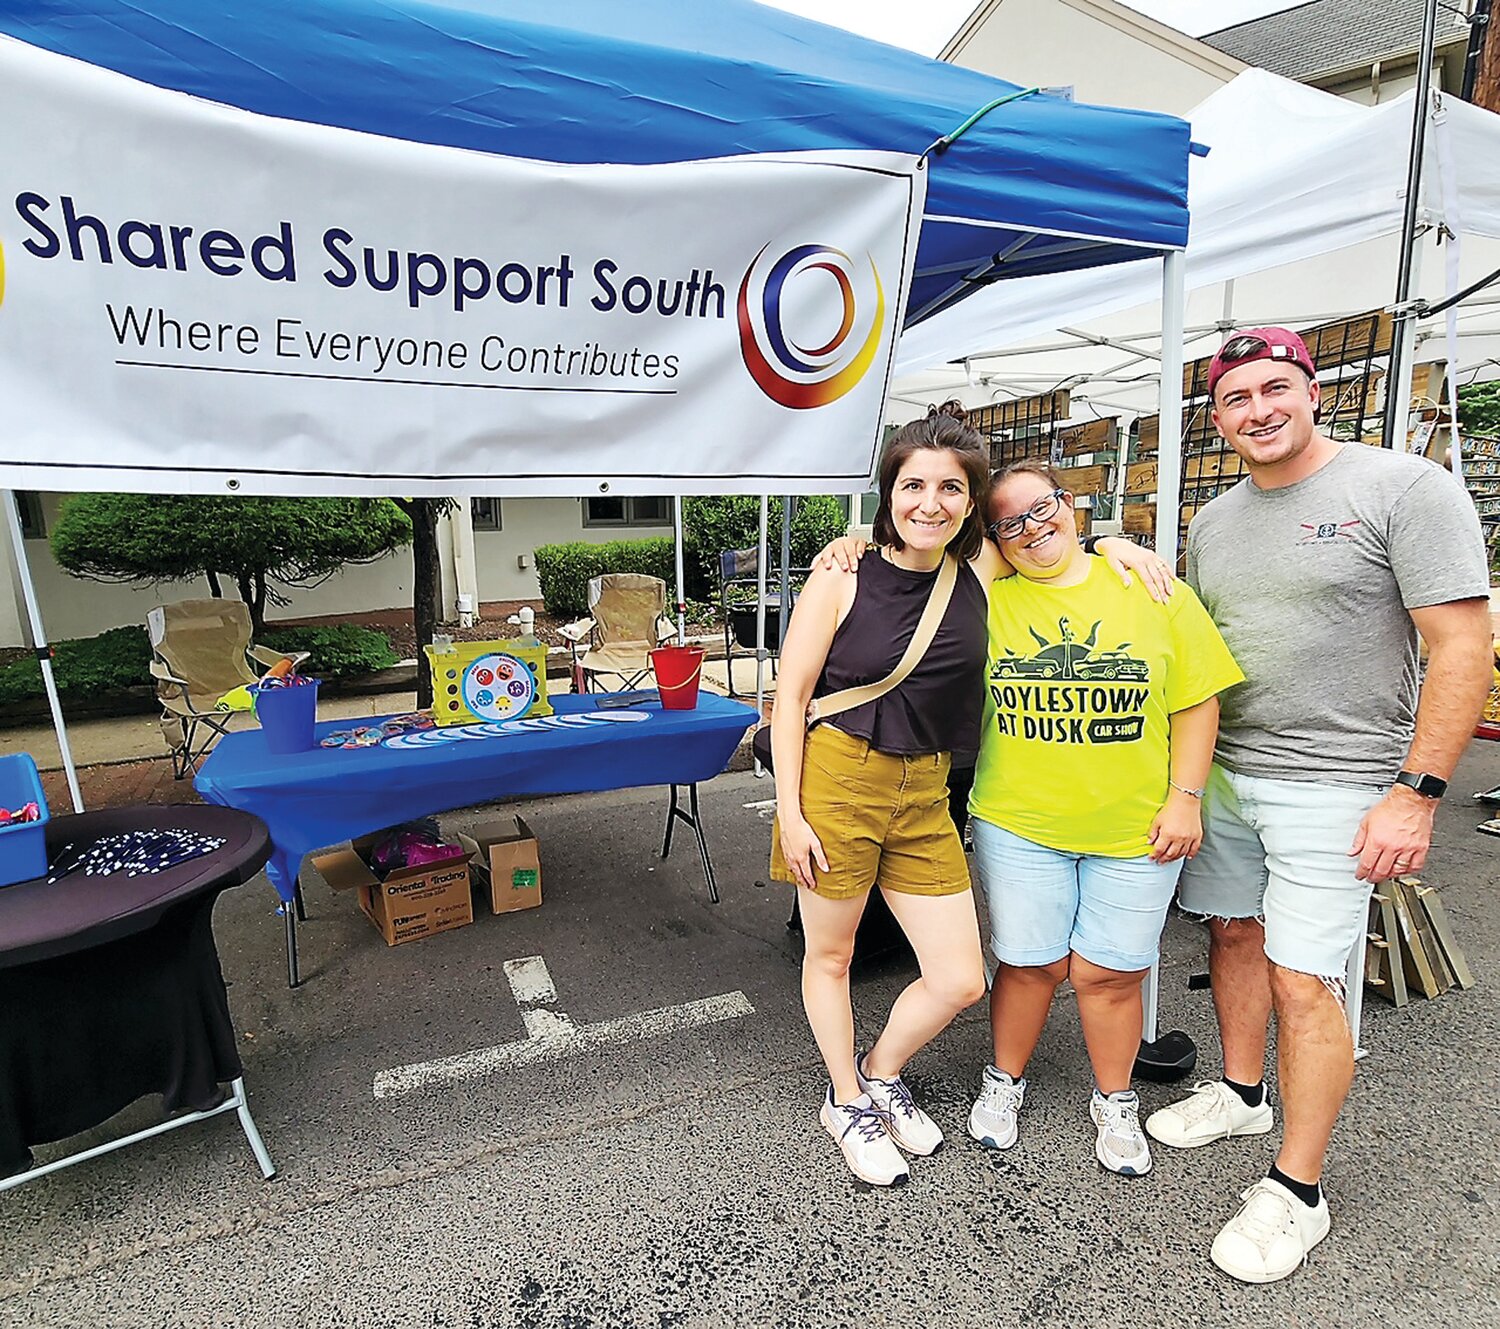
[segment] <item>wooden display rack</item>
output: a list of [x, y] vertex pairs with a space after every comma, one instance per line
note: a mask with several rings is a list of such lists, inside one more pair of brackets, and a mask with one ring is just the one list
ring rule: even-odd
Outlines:
[[1424, 885], [1418, 877], [1402, 876], [1382, 882], [1371, 897], [1364, 983], [1402, 1008], [1408, 1004], [1413, 988], [1431, 999], [1456, 986], [1462, 989], [1472, 987], [1475, 981], [1456, 939], [1436, 888]]

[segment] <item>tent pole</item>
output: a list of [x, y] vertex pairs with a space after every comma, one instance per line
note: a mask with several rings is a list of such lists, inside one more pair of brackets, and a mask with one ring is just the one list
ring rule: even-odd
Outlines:
[[[769, 495], [762, 493], [760, 500], [758, 534], [757, 578], [756, 647], [756, 701], [757, 725], [764, 714], [764, 667], [766, 655], [766, 611]], [[763, 774], [763, 769], [758, 761], [754, 763], [756, 775]]]
[[1382, 434], [1382, 446], [1405, 451], [1410, 399], [1411, 356], [1414, 349], [1416, 313], [1409, 305], [1417, 263], [1417, 223], [1420, 198], [1426, 123], [1429, 113], [1429, 92], [1434, 49], [1437, 0], [1425, 0], [1410, 144], [1410, 151], [1394, 310], [1397, 328], [1391, 351]]
[[1185, 288], [1185, 259], [1182, 251], [1170, 251], [1163, 256], [1162, 304], [1162, 363], [1159, 393], [1159, 427], [1156, 532], [1156, 550], [1160, 556], [1175, 567], [1177, 562], [1181, 491]]
[[[1415, 351], [1417, 320], [1415, 316], [1403, 317], [1398, 313], [1394, 332], [1385, 402], [1386, 411], [1382, 424], [1382, 446], [1403, 452], [1407, 450], [1412, 393], [1412, 373]], [[1419, 282], [1422, 263], [1422, 246], [1415, 242], [1407, 266], [1407, 280], [1412, 284]]]
[[[1185, 304], [1185, 255], [1179, 250], [1163, 254], [1162, 283], [1162, 348], [1159, 408], [1158, 470], [1156, 500], [1156, 551], [1175, 568], [1177, 564], [1177, 546], [1181, 520], [1180, 505], [1182, 462], [1183, 383]], [[1160, 967], [1159, 958], [1153, 962], [1143, 996], [1142, 1053], [1158, 1041]]]
[[784, 641], [789, 621], [790, 587], [791, 527], [796, 500], [794, 496], [784, 496], [780, 554], [781, 560], [778, 623], [778, 657]]
[[682, 497], [674, 494], [673, 503], [675, 573], [676, 585], [677, 639], [679, 645], [686, 645], [685, 622], [684, 578], [684, 535], [682, 511]]
[[0, 490], [0, 505], [4, 506], [12, 544], [22, 585], [32, 639], [40, 665], [65, 773], [75, 812], [84, 812], [84, 804], [66, 732], [64, 720], [52, 668], [51, 653], [48, 647], [25, 547], [24, 537], [20, 523], [17, 497], [12, 490]]

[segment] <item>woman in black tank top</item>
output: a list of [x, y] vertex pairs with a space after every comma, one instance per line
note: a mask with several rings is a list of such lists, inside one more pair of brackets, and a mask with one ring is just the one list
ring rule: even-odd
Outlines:
[[[953, 754], [971, 766], [979, 741], [986, 642], [986, 586], [1011, 570], [982, 529], [989, 460], [978, 434], [946, 407], [899, 430], [881, 462], [874, 551], [853, 570], [816, 568], [799, 599], [785, 638], [771, 728], [778, 810], [770, 875], [797, 885], [805, 938], [802, 986], [805, 1010], [831, 1079], [819, 1117], [857, 1176], [873, 1184], [902, 1184], [909, 1174], [898, 1148], [922, 1157], [942, 1144], [942, 1132], [916, 1104], [900, 1076], [907, 1060], [986, 990], [977, 918], [961, 841], [948, 811], [948, 776]], [[877, 1041], [857, 1061], [848, 977], [855, 933], [871, 886], [877, 883], [918, 957], [922, 975], [899, 996]], [[958, 559], [958, 578], [931, 643], [907, 678], [881, 696], [808, 729], [804, 718], [814, 697], [886, 679], [909, 645], [945, 558]]]

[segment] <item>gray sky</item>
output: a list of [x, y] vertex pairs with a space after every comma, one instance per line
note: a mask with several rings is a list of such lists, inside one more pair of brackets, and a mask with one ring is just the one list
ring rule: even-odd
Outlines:
[[[879, 40], [935, 57], [976, 6], [976, 0], [923, 0], [917, 5], [908, 0], [764, 0], [769, 4]], [[1130, 6], [1193, 36], [1291, 6], [1302, 0], [1122, 0]], [[1009, 76], [1023, 80], [1025, 71], [1015, 71]]]

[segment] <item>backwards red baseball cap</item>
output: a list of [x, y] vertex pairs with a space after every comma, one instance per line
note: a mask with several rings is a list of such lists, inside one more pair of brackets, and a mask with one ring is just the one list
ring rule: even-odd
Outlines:
[[1212, 397], [1218, 381], [1227, 372], [1243, 364], [1266, 359], [1288, 361], [1297, 365], [1312, 379], [1317, 376], [1310, 353], [1301, 337], [1289, 329], [1278, 327], [1267, 327], [1237, 331], [1223, 344], [1210, 363], [1207, 378], [1208, 395]]

